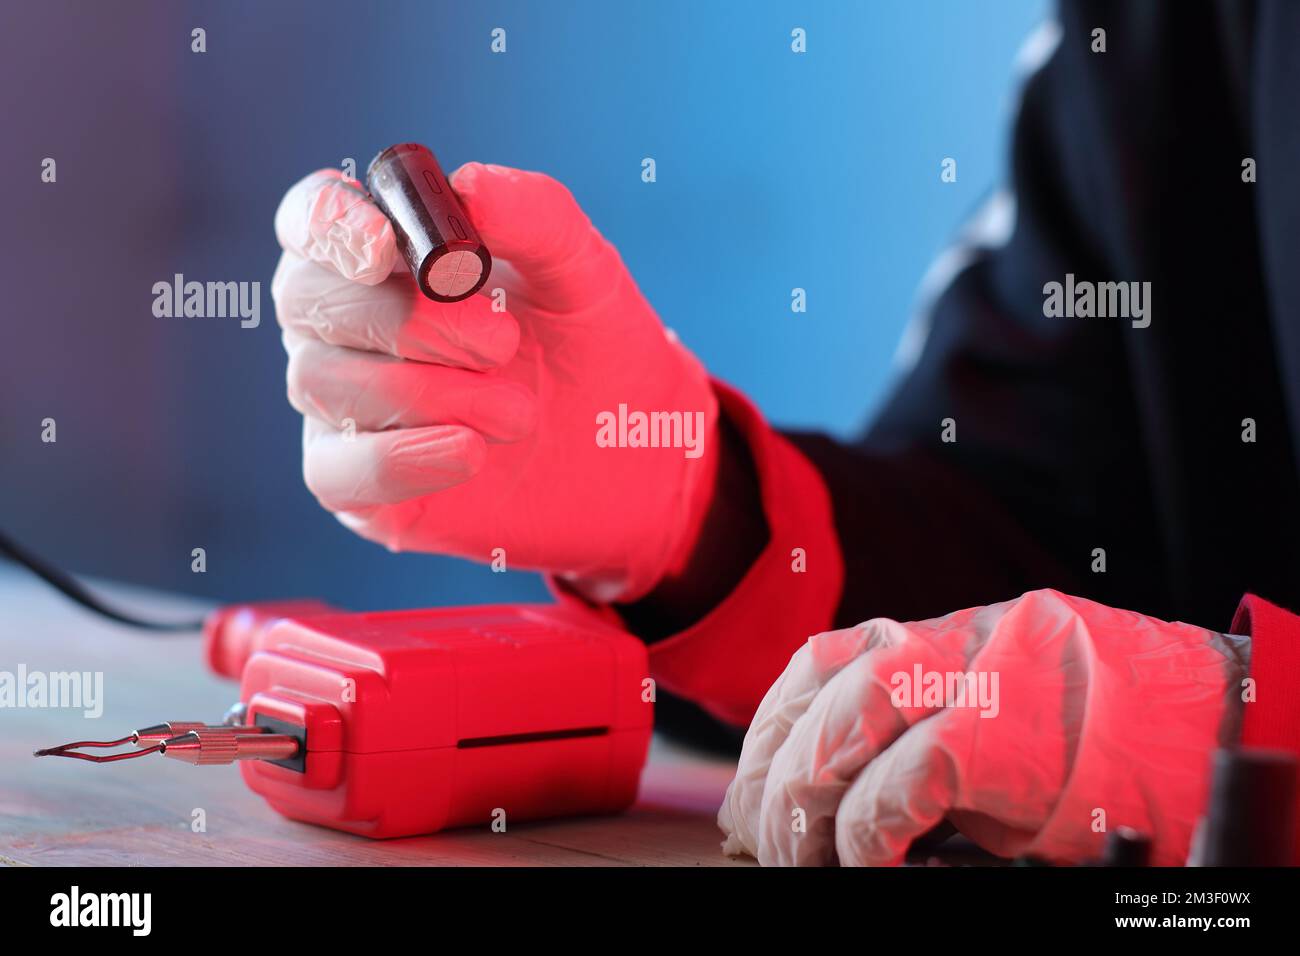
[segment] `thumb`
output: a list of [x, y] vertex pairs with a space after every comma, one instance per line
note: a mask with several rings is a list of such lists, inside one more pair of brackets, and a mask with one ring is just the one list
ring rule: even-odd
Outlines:
[[467, 163], [451, 174], [451, 183], [493, 257], [508, 261], [523, 283], [521, 291], [529, 301], [547, 311], [571, 312], [603, 300], [624, 276], [624, 267], [614, 247], [597, 231], [565, 185], [545, 174], [480, 163]]

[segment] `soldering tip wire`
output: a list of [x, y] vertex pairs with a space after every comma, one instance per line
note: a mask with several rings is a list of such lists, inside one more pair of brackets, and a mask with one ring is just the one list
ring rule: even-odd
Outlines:
[[118, 746], [135, 741], [136, 737], [133, 732], [132, 734], [114, 741], [77, 741], [50, 748], [41, 749], [34, 752], [34, 756], [40, 756], [53, 755], [63, 751], [87, 747], [106, 748]]
[[59, 756], [98, 762], [110, 762], [142, 756], [162, 749], [160, 745], [128, 751], [116, 754], [95, 755], [78, 752], [77, 748], [86, 747], [107, 748], [133, 742], [135, 738], [134, 734], [115, 741], [78, 741], [51, 748], [40, 749], [33, 752], [35, 757], [52, 756]]

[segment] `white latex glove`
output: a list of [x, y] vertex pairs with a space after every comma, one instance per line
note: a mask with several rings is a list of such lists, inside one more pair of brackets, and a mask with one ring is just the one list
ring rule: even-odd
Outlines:
[[[471, 162], [449, 178], [495, 261], [483, 292], [449, 305], [422, 298], [398, 255], [391, 225], [360, 188], [333, 170], [318, 171], [288, 190], [275, 218], [277, 236], [284, 251], [271, 288], [287, 352], [289, 401], [304, 415], [304, 476], [310, 491], [349, 528], [391, 549], [444, 553], [488, 562], [502, 548], [508, 567], [553, 571], [597, 601], [634, 600], [685, 563], [708, 505], [717, 471], [717, 403], [703, 366], [662, 325], [609, 242], [600, 235], [563, 185], [542, 174]], [[693, 427], [694, 452], [684, 447], [608, 447], [597, 443], [598, 415], [616, 416], [622, 404], [632, 413], [669, 413]]]
[[[1194, 827], [1208, 799], [1212, 751], [1236, 738], [1249, 641], [1109, 607], [1047, 589], [1010, 601], [911, 624], [876, 618], [855, 628], [816, 635], [798, 651], [762, 702], [746, 736], [737, 772], [718, 815], [727, 854], [749, 853], [766, 865], [890, 865], [900, 863], [912, 841], [946, 819], [975, 843], [1002, 857], [1030, 854], [1059, 863], [1100, 857], [1107, 830], [1124, 825], [1151, 836], [1156, 865], [1181, 865], [1186, 858]], [[928, 674], [973, 673], [987, 694], [966, 699], [975, 706], [945, 706], [907, 696], [919, 665], [923, 687]]]

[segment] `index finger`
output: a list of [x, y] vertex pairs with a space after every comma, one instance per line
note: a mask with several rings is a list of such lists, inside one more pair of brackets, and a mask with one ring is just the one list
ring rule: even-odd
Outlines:
[[422, 296], [408, 276], [396, 275], [378, 285], [367, 286], [342, 278], [329, 268], [285, 251], [272, 280], [272, 294], [278, 322], [286, 331], [312, 337], [329, 344], [431, 363], [481, 370], [499, 366], [513, 359], [521, 337], [518, 323], [510, 313], [496, 310], [495, 302], [478, 294], [454, 303], [436, 303]]
[[855, 627], [816, 635], [794, 654], [786, 669], [765, 695], [746, 734], [735, 778], [728, 787], [718, 818], [718, 824], [727, 836], [723, 852], [733, 855], [743, 851], [757, 857], [758, 844], [757, 831], [764, 786], [772, 760], [797, 720], [804, 714], [821, 688], [846, 665], [870, 648], [890, 639], [892, 621], [873, 619]]
[[844, 792], [864, 768], [909, 727], [935, 714], [942, 708], [926, 700], [895, 699], [893, 692], [901, 675], [911, 676], [919, 667], [922, 673], [946, 673], [962, 669], [966, 663], [962, 645], [917, 637], [893, 622], [905, 638], [872, 648], [839, 670], [825, 685], [796, 722], [771, 761], [757, 819], [758, 861], [765, 865], [826, 865], [835, 850], [834, 818]]
[[291, 187], [281, 201], [275, 216], [275, 231], [282, 248], [304, 258], [329, 267], [345, 278], [369, 285], [384, 281], [400, 261], [392, 225], [371, 200], [359, 182], [334, 169], [321, 169], [309, 175]]

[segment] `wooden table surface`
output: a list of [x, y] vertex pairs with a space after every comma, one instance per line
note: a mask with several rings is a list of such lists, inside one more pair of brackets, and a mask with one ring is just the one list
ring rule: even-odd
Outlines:
[[[202, 663], [198, 635], [152, 636], [99, 620], [12, 565], [0, 565], [0, 671], [103, 671], [103, 716], [88, 720], [80, 710], [0, 707], [0, 862], [9, 865], [151, 866], [156, 865], [437, 865], [441, 866], [596, 865], [753, 865], [722, 856], [715, 814], [735, 766], [731, 762], [690, 752], [655, 738], [637, 804], [621, 816], [510, 824], [505, 834], [484, 828], [387, 841], [375, 841], [283, 819], [245, 788], [236, 766], [194, 767], [155, 756], [109, 764], [30, 756], [34, 749], [80, 739], [117, 739], [134, 728], [166, 720], [218, 720], [237, 695], [237, 686], [208, 674]], [[97, 586], [97, 590], [144, 615], [188, 617], [206, 609], [196, 602], [138, 590]], [[193, 832], [196, 809], [206, 817], [206, 832]]]

